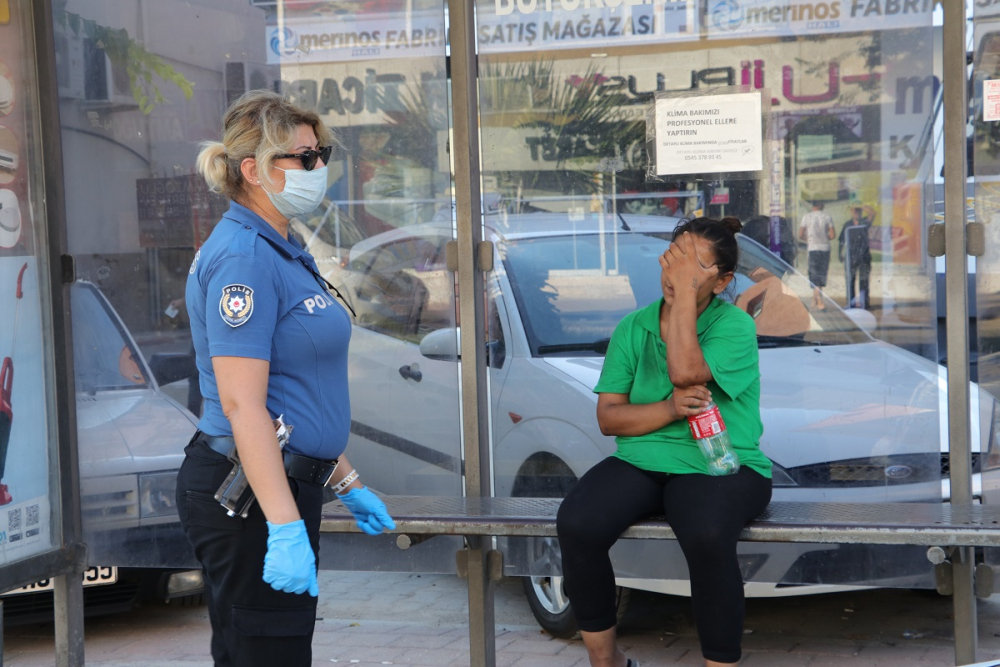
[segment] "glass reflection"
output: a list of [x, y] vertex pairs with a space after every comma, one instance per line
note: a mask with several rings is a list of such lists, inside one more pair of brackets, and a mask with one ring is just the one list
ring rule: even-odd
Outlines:
[[[345, 146], [331, 157], [326, 197], [319, 208], [291, 225], [324, 274], [362, 313], [352, 351], [353, 451], [411, 452], [410, 443], [431, 441], [383, 423], [381, 414], [389, 392], [408, 419], [439, 410], [454, 430], [432, 455], [420, 450], [399, 467], [352, 462], [387, 475], [385, 481], [365, 480], [384, 492], [423, 485], [423, 493], [459, 493], [458, 376], [451, 362], [438, 375], [424, 358], [404, 359], [398, 345], [412, 343], [429, 330], [455, 329], [454, 289], [435, 238], [431, 255], [393, 243], [380, 254], [381, 239], [359, 246], [368, 239], [451, 212], [443, 2], [436, 0], [281, 2], [61, 0], [55, 4], [60, 111], [68, 208], [68, 237], [82, 289], [74, 289], [74, 315], [81, 408], [81, 460], [86, 462], [84, 523], [92, 561], [98, 565], [184, 567], [193, 562], [171, 506], [173, 474], [202, 407], [183, 296], [190, 265], [229, 203], [208, 191], [193, 167], [200, 140], [218, 137], [222, 115], [229, 103], [248, 90], [270, 88], [319, 113]], [[436, 387], [433, 400], [425, 399], [425, 387]], [[368, 265], [367, 251], [383, 257]], [[399, 367], [413, 367], [409, 378], [400, 374]], [[428, 464], [442, 476], [422, 474]]]
[[[760, 350], [764, 434], [761, 447], [775, 463], [776, 499], [863, 502], [934, 500], [948, 497], [947, 417], [942, 345], [943, 319], [935, 265], [923, 252], [927, 225], [934, 223], [941, 120], [941, 82], [930, 3], [718, 1], [597, 6], [573, 2], [529, 3], [483, 0], [477, 6], [486, 225], [497, 239], [503, 269], [490, 295], [503, 308], [487, 338], [506, 341], [503, 367], [492, 371], [494, 457], [497, 494], [561, 496], [583, 472], [615, 448], [596, 428], [594, 387], [608, 338], [622, 315], [659, 298], [657, 254], [663, 251], [679, 218], [735, 215], [744, 222], [739, 273], [727, 297], [755, 319]], [[762, 181], [737, 173], [648, 179], [647, 110], [657, 95], [698, 95], [738, 85], [759, 91], [770, 104]], [[893, 567], [912, 585], [929, 585], [926, 563], [903, 552], [751, 545], [746, 551], [752, 594], [769, 594], [774, 585], [861, 582], [889, 585]], [[631, 585], [675, 592], [677, 574], [652, 547], [625, 545], [614, 563]], [[816, 292], [808, 277], [808, 249], [798, 232], [817, 202], [832, 219], [834, 235], [826, 285]], [[525, 588], [540, 623], [551, 631], [568, 613], [557, 578], [540, 576]], [[993, 445], [993, 398], [973, 386], [976, 495], [983, 494], [980, 453]], [[551, 574], [552, 543], [519, 552], [534, 575]]]
[[[1000, 206], [998, 176], [1000, 172], [1000, 132], [992, 89], [1000, 75], [1000, 8], [988, 3], [975, 3], [973, 22], [972, 66], [969, 87], [969, 122], [974, 131], [969, 138], [969, 183], [967, 189], [967, 217], [985, 225], [987, 253], [983, 256], [969, 259], [969, 321], [972, 370], [978, 377], [980, 385], [994, 396], [1000, 396], [1000, 311], [998, 299], [1000, 292], [1000, 265], [995, 252], [989, 250], [996, 247]], [[997, 464], [1000, 453], [1000, 411], [994, 409], [989, 453], [982, 457], [983, 479], [983, 502], [987, 504], [1000, 503], [1000, 469]], [[995, 565], [1000, 558], [997, 549], [987, 549], [987, 561]]]
[[[939, 377], [934, 363], [874, 339], [862, 328], [870, 322], [846, 312], [828, 298], [824, 310], [811, 309], [812, 289], [806, 278], [756, 242], [740, 236], [741, 261], [732, 285], [722, 296], [755, 318], [762, 366], [762, 409], [766, 435], [761, 445], [769, 457], [789, 474], [775, 486], [826, 489], [805, 497], [847, 500], [925, 500], [940, 497], [941, 461], [937, 418]], [[498, 236], [510, 293], [505, 300], [511, 321], [521, 325], [531, 356], [545, 361], [530, 386], [520, 386], [523, 369], [516, 358], [503, 385], [493, 388], [501, 393], [499, 412], [544, 416], [576, 424], [596, 448], [573, 452], [569, 465], [582, 467], [613, 444], [600, 435], [592, 415], [595, 400], [586, 393], [575, 396], [568, 390], [593, 388], [613, 328], [624, 314], [659, 299], [659, 256], [668, 246], [675, 220], [656, 220], [624, 215], [621, 220], [631, 231], [617, 231], [611, 238], [598, 232], [595, 220], [569, 223], [544, 214], [506, 217], [506, 227]], [[845, 490], [861, 486], [880, 489], [873, 494]], [[810, 383], [805, 379], [813, 372], [824, 374], [821, 382]], [[884, 443], [879, 452], [871, 450], [871, 440]], [[504, 456], [528, 456], [532, 452], [504, 452]], [[509, 393], [506, 383], [514, 383], [520, 390]]]

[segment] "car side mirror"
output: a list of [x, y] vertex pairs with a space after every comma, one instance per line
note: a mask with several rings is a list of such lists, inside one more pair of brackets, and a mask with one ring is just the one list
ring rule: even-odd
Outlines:
[[196, 365], [193, 353], [157, 353], [150, 356], [149, 361], [150, 369], [159, 386], [165, 385], [192, 377], [197, 373]]
[[428, 359], [447, 361], [458, 361], [460, 357], [460, 328], [447, 327], [430, 332], [424, 336], [420, 343], [419, 348], [421, 354]]

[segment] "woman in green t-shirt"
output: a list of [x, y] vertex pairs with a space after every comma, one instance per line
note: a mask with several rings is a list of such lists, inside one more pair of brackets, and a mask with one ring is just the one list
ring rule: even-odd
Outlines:
[[[660, 257], [663, 299], [625, 316], [613, 333], [598, 386], [597, 420], [603, 434], [616, 436], [617, 452], [588, 471], [571, 490], [559, 509], [558, 526], [565, 586], [593, 667], [639, 667], [618, 649], [615, 636], [615, 579], [608, 551], [627, 527], [650, 516], [664, 514], [671, 525], [688, 562], [694, 614], [706, 667], [736, 664], [740, 660], [744, 612], [743, 582], [735, 548], [742, 528], [764, 510], [771, 498], [771, 463], [758, 448], [761, 434], [759, 368], [755, 325], [750, 315], [716, 297], [731, 283], [738, 259], [736, 236], [741, 224], [734, 218], [697, 218], [677, 227], [671, 247]], [[717, 404], [741, 463], [738, 473], [712, 477], [688, 426], [687, 417], [700, 413], [711, 401]]]

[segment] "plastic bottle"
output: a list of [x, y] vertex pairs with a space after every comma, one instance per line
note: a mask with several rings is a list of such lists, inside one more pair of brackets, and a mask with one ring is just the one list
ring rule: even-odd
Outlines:
[[704, 455], [706, 459], [709, 474], [716, 476], [738, 473], [740, 465], [738, 456], [732, 445], [718, 406], [711, 401], [707, 408], [701, 413], [688, 417], [688, 422], [693, 436]]

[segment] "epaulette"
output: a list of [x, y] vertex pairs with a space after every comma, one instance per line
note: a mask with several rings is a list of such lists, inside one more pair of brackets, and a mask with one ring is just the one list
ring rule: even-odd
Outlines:
[[233, 236], [229, 249], [230, 256], [240, 256], [252, 258], [255, 256], [255, 246], [259, 233], [253, 226], [244, 224]]

